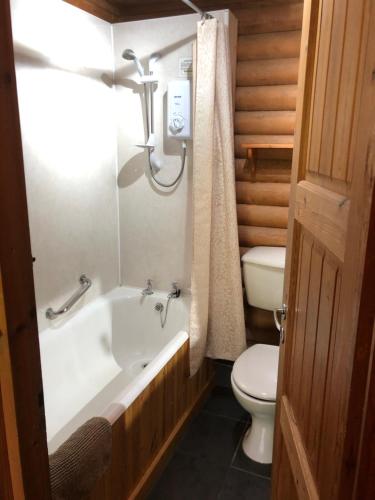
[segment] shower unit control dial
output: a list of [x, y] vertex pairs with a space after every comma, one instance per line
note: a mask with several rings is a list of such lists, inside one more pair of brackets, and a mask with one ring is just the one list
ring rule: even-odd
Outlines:
[[177, 134], [183, 130], [185, 121], [184, 120], [183, 116], [179, 115], [175, 115], [177, 116], [173, 116], [170, 123], [170, 129], [173, 134]]
[[190, 80], [178, 80], [176, 81], [169, 82], [168, 87], [168, 136], [184, 140], [191, 138], [191, 116], [190, 93]]

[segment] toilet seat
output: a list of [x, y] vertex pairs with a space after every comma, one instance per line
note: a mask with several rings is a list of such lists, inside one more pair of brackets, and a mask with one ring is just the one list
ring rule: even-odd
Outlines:
[[279, 347], [262, 344], [256, 344], [243, 352], [235, 362], [233, 366], [233, 379], [238, 389], [247, 395], [254, 398], [265, 401], [272, 402], [276, 402], [277, 375], [278, 367]]

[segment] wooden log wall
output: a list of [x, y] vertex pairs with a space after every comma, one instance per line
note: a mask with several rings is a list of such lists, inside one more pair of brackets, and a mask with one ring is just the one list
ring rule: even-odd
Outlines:
[[292, 143], [294, 134], [298, 68], [302, 19], [302, 3], [271, 4], [257, 4], [234, 11], [239, 21], [239, 31], [237, 53], [237, 66], [234, 125], [235, 129], [236, 181], [238, 226], [241, 253], [254, 246], [285, 246], [286, 242], [292, 150], [283, 149], [259, 150], [256, 165], [255, 179], [251, 177], [249, 165], [246, 159], [247, 151], [240, 145], [246, 143]]

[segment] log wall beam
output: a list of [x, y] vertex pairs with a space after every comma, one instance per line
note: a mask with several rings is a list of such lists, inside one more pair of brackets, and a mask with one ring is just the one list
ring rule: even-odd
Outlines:
[[237, 86], [277, 85], [292, 84], [296, 84], [298, 79], [298, 58], [289, 58], [287, 59], [269, 59], [245, 61], [239, 61], [237, 64], [237, 71], [236, 76]]
[[244, 247], [265, 246], [286, 246], [287, 230], [285, 229], [265, 227], [245, 226], [240, 225], [238, 228], [240, 246]]
[[234, 119], [234, 129], [236, 134], [270, 134], [291, 135], [294, 133], [295, 121], [295, 111], [236, 111]]
[[237, 204], [237, 217], [239, 225], [255, 226], [260, 227], [280, 228], [285, 229], [287, 228], [288, 214], [288, 207], [271, 206], [259, 205]]
[[279, 85], [265, 86], [236, 87], [235, 106], [237, 111], [276, 110], [274, 111], [286, 110], [295, 111], [296, 105], [297, 85]]
[[236, 182], [236, 186], [237, 204], [251, 204], [287, 207], [289, 203], [290, 185], [281, 183], [255, 183], [238, 181], [240, 182]]
[[[291, 166], [291, 162], [287, 160], [269, 159], [259, 159], [258, 157], [255, 173], [255, 182], [286, 183], [290, 183]], [[248, 164], [247, 160], [243, 159], [236, 159], [235, 164], [235, 175], [237, 181], [252, 181], [251, 171]]]
[[295, 31], [289, 31], [250, 35], [245, 35], [239, 36], [237, 51], [239, 61], [259, 59], [299, 58], [301, 35], [300, 29]]

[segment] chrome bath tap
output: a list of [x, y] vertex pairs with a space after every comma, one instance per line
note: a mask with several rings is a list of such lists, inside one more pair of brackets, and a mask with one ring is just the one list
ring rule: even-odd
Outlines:
[[146, 288], [142, 290], [142, 296], [146, 296], [151, 295], [155, 292], [153, 292], [152, 284], [152, 280], [150, 279], [148, 279], [146, 283], [147, 285], [147, 287]]
[[182, 290], [178, 288], [178, 284], [177, 282], [173, 282], [172, 285], [172, 289], [170, 293], [169, 291], [168, 298], [169, 299], [174, 298], [178, 298], [180, 295], [181, 291]]

